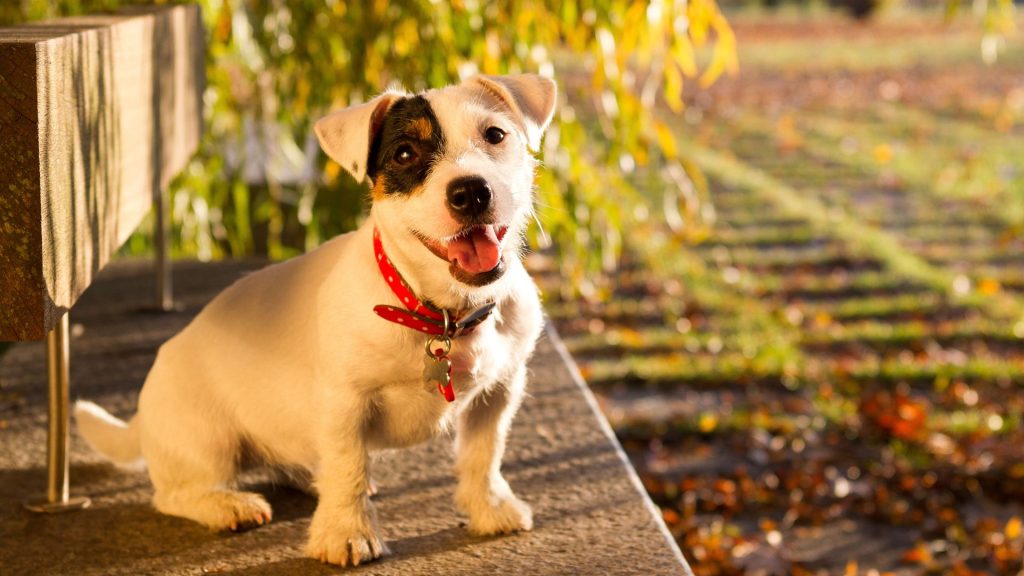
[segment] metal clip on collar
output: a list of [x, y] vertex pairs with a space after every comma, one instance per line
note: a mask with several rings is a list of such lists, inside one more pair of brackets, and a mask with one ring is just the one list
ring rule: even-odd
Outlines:
[[[444, 328], [442, 334], [437, 336], [433, 336], [428, 339], [425, 344], [425, 350], [427, 355], [436, 359], [440, 359], [446, 357], [450, 352], [452, 345], [452, 341], [450, 335], [451, 323], [449, 313], [447, 309], [442, 309], [444, 324]], [[435, 354], [433, 346], [439, 339], [444, 345], [443, 351], [439, 354]]]

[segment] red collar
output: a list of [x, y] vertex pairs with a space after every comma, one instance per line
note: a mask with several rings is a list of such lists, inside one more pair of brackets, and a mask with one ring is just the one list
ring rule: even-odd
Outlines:
[[454, 338], [471, 331], [488, 318], [495, 305], [491, 302], [461, 317], [449, 310], [447, 315], [451, 320], [447, 334], [445, 334], [445, 319], [443, 310], [434, 306], [427, 301], [420, 301], [385, 253], [379, 231], [375, 226], [373, 238], [374, 253], [381, 275], [391, 290], [406, 309], [388, 305], [376, 305], [373, 311], [384, 319], [430, 335]]

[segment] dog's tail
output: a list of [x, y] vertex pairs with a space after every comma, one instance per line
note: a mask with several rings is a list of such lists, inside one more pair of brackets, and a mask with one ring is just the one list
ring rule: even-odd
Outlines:
[[131, 422], [127, 423], [113, 416], [99, 406], [92, 402], [79, 400], [75, 403], [74, 414], [80, 432], [89, 445], [112, 461], [119, 464], [131, 464], [141, 459], [141, 452], [138, 429], [138, 416], [132, 418]]

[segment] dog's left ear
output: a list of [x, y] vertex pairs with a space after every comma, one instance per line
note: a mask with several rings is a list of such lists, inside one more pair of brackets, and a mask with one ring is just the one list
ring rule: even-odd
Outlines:
[[516, 117], [522, 121], [528, 147], [534, 151], [538, 150], [543, 133], [551, 121], [556, 103], [557, 87], [553, 80], [534, 74], [518, 74], [516, 75], [494, 76], [477, 75], [466, 81], [478, 84], [505, 104]]
[[330, 158], [337, 162], [359, 182], [363, 181], [369, 169], [369, 153], [372, 141], [380, 129], [387, 111], [393, 102], [404, 95], [397, 91], [388, 91], [366, 103], [354, 106], [332, 113], [316, 122], [314, 129], [322, 148]]

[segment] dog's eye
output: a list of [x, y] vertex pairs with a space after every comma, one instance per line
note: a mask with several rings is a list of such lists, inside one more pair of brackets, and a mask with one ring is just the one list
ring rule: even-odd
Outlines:
[[484, 138], [489, 144], [496, 145], [502, 142], [505, 138], [506, 132], [499, 128], [493, 126], [486, 129], [484, 133]]
[[417, 159], [417, 154], [414, 148], [409, 145], [401, 145], [396, 151], [393, 158], [396, 163], [400, 165], [409, 165]]

